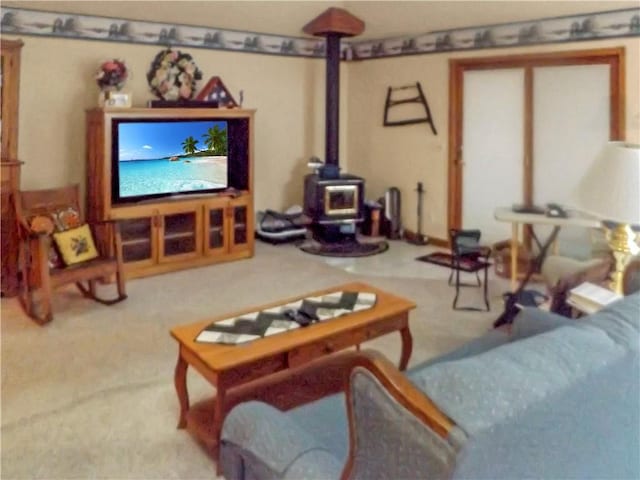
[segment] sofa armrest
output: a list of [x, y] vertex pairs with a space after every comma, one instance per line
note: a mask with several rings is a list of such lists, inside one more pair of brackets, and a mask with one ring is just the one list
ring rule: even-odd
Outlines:
[[223, 426], [220, 451], [220, 470], [227, 480], [241, 480], [257, 478], [264, 479], [284, 479], [305, 471], [306, 478], [338, 478], [343, 465], [316, 440], [299, 426], [295, 421], [279, 410], [262, 402], [250, 401], [237, 406], [227, 415]]
[[426, 395], [423, 391], [419, 389], [382, 354], [372, 350], [364, 350], [353, 356], [350, 369], [351, 375], [347, 377], [346, 391], [348, 396], [352, 394], [354, 376], [353, 372], [355, 368], [361, 367], [367, 370], [376, 378], [395, 400], [401, 404], [444, 439], [455, 425]]
[[342, 479], [373, 478], [445, 478], [452, 470], [456, 454], [455, 450], [446, 439], [455, 426], [422, 391], [418, 389], [382, 355], [376, 352], [366, 351], [355, 358], [347, 388], [347, 405], [350, 442], [348, 460], [342, 475]]

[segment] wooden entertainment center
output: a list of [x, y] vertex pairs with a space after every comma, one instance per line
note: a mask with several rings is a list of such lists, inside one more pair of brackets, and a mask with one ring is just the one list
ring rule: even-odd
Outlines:
[[[127, 278], [134, 278], [215, 263], [251, 257], [254, 252], [253, 163], [253, 133], [254, 111], [238, 109], [183, 108], [124, 108], [120, 109], [93, 109], [87, 111], [87, 217], [91, 220], [117, 220], [122, 235], [123, 253]], [[125, 121], [175, 121], [175, 119], [188, 120], [227, 120], [230, 125], [239, 125], [242, 137], [239, 155], [232, 155], [233, 146], [229, 145], [229, 188], [215, 193], [172, 195], [126, 203], [118, 202], [113, 197], [112, 174], [113, 170], [114, 138], [113, 126]]]

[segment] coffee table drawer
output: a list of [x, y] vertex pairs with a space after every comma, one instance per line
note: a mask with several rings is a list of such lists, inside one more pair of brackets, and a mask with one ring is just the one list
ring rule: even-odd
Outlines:
[[354, 331], [342, 335], [338, 335], [310, 344], [295, 348], [288, 353], [288, 363], [290, 368], [296, 367], [304, 364], [316, 358], [359, 344], [366, 340], [366, 331]]
[[382, 335], [396, 331], [403, 327], [407, 320], [399, 317], [388, 321], [372, 325], [367, 328], [350, 331], [332, 336], [313, 343], [294, 348], [288, 354], [288, 361], [289, 367], [295, 367], [306, 363], [316, 358], [336, 352], [362, 343]]
[[287, 368], [287, 359], [283, 353], [272, 357], [259, 360], [221, 373], [220, 376], [220, 383], [227, 385], [239, 385], [254, 380], [262, 378], [267, 375], [272, 374]]

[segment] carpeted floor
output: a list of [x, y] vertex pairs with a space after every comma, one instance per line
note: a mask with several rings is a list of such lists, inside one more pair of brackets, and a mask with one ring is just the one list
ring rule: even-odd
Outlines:
[[[411, 327], [414, 339], [413, 364], [453, 348], [486, 331], [500, 312], [500, 285], [491, 285], [493, 311], [489, 313], [453, 312], [450, 307], [453, 291], [446, 283], [447, 272], [440, 267], [412, 261], [421, 267], [444, 271], [431, 278], [402, 278], [387, 272], [385, 276], [352, 274], [323, 262], [321, 258], [303, 253], [294, 247], [259, 244], [253, 259], [130, 281], [127, 286], [129, 299], [109, 308], [81, 298], [74, 288], [57, 294], [54, 321], [46, 327], [37, 326], [22, 313], [15, 299], [2, 299], [2, 473], [2, 479], [77, 479], [98, 478], [121, 479], [214, 479], [214, 464], [189, 434], [176, 428], [178, 408], [173, 382], [173, 371], [178, 349], [168, 333], [170, 326], [194, 321], [348, 281], [362, 280], [417, 301], [418, 307], [411, 317]], [[385, 353], [395, 361], [400, 357], [399, 335], [390, 335], [365, 344]], [[210, 396], [212, 388], [195, 373], [188, 377], [191, 402]]]

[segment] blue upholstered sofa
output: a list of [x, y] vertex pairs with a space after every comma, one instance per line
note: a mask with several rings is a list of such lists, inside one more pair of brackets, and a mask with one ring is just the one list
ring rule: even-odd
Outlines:
[[523, 309], [508, 331], [494, 330], [455, 351], [401, 373], [379, 354], [340, 353], [353, 358], [345, 392], [284, 412], [257, 401], [240, 404], [231, 411], [224, 424], [220, 458], [222, 472], [227, 479], [335, 479], [339, 478], [386, 479], [466, 478], [507, 479], [527, 478], [640, 479], [640, 335], [640, 293], [632, 294], [596, 313], [576, 321], [533, 309]]

